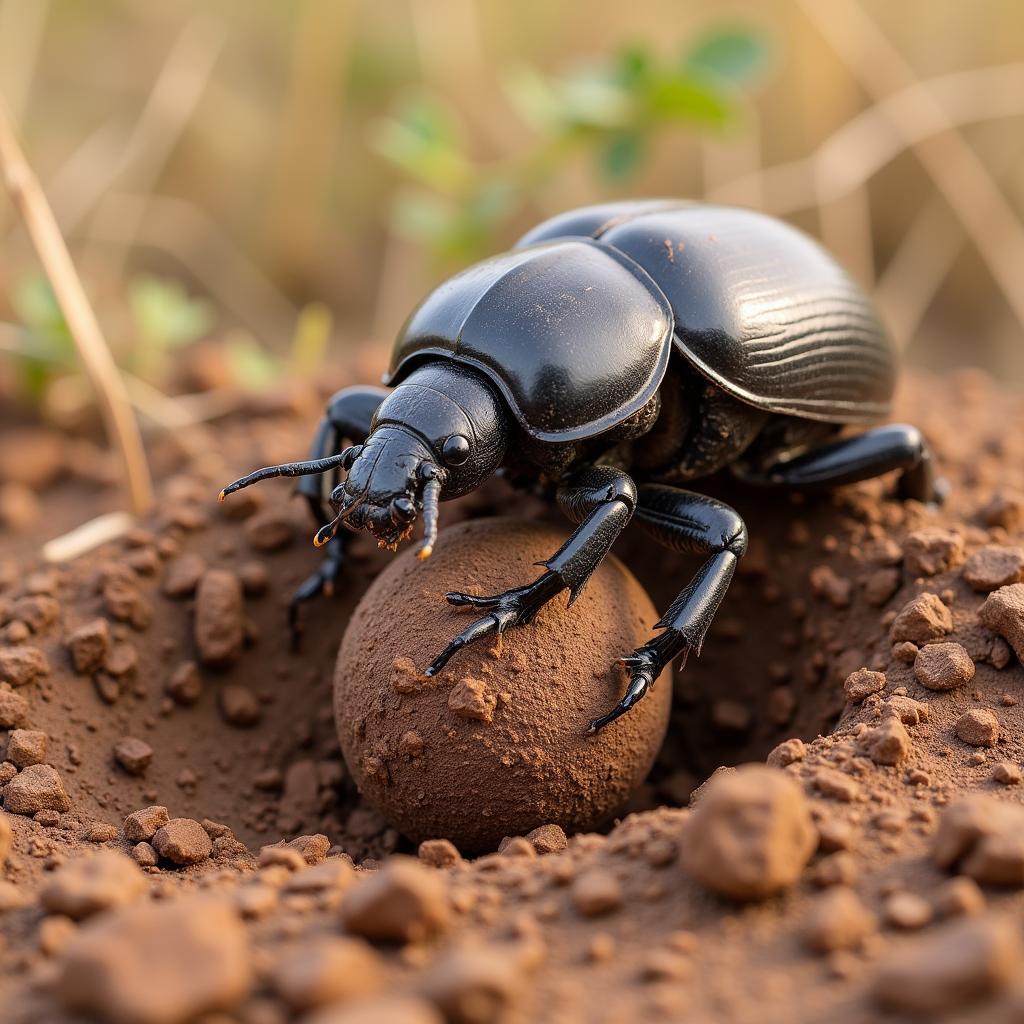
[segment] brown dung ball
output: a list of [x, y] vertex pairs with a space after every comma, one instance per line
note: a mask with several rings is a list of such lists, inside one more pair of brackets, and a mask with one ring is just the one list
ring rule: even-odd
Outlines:
[[505, 835], [521, 835], [542, 824], [555, 823], [574, 831], [594, 828], [618, 812], [649, 771], [666, 731], [672, 690], [670, 669], [632, 711], [595, 735], [587, 735], [588, 722], [610, 710], [624, 693], [629, 678], [616, 660], [647, 640], [658, 615], [640, 584], [614, 557], [607, 557], [570, 609], [564, 593], [543, 608], [533, 623], [459, 652], [439, 675], [429, 679], [420, 672], [472, 620], [473, 610], [457, 610], [445, 603], [444, 594], [455, 589], [488, 596], [533, 580], [540, 570], [536, 566], [564, 542], [564, 533], [550, 526], [506, 519], [483, 519], [456, 525], [442, 534], [431, 559], [419, 562], [410, 548], [377, 578], [356, 610], [342, 643], [335, 678], [335, 715], [346, 764], [363, 794], [409, 839], [448, 838], [465, 853], [492, 850]]

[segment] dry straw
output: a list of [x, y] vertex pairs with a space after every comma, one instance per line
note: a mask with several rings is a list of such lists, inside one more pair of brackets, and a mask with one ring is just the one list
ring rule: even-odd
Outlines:
[[72, 261], [60, 229], [38, 180], [27, 161], [5, 107], [0, 102], [0, 172], [13, 203], [20, 214], [64, 316], [87, 374], [96, 393], [107, 431], [121, 458], [125, 482], [133, 512], [141, 515], [153, 505], [152, 482], [139, 430], [119, 372]]

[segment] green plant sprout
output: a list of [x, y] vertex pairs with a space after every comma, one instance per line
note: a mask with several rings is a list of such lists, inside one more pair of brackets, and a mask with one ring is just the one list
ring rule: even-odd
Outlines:
[[333, 315], [328, 306], [318, 302], [310, 302], [299, 311], [293, 336], [287, 350], [283, 355], [271, 351], [245, 330], [230, 330], [223, 339], [225, 362], [233, 380], [240, 389], [252, 392], [265, 391], [284, 381], [315, 382], [318, 370], [324, 365], [334, 325]]
[[[130, 342], [118, 346], [118, 361], [122, 368], [153, 385], [164, 385], [170, 369], [169, 354], [207, 336], [215, 324], [214, 308], [207, 302], [190, 296], [180, 283], [141, 274], [130, 281], [128, 291], [128, 305], [131, 315]], [[49, 282], [43, 275], [31, 275], [22, 279], [14, 291], [12, 305], [21, 328], [12, 353], [20, 373], [20, 391], [29, 399], [42, 400], [54, 380], [79, 373], [79, 362], [70, 332]]]
[[[172, 377], [174, 353], [211, 336], [216, 326], [215, 308], [207, 301], [189, 295], [181, 282], [142, 274], [129, 282], [127, 303], [130, 314], [130, 342], [118, 347], [117, 360], [122, 369], [152, 386], [166, 390]], [[13, 344], [4, 345], [3, 351], [12, 356], [19, 376], [17, 389], [27, 399], [41, 404], [55, 380], [81, 373], [74, 343], [48, 281], [41, 274], [25, 277], [16, 288], [11, 302], [19, 324]], [[292, 340], [285, 354], [274, 353], [247, 331], [231, 328], [218, 337], [232, 382], [242, 391], [263, 391], [285, 381], [312, 381], [323, 364], [334, 324], [330, 309], [314, 301], [300, 310]]]
[[648, 46], [631, 45], [606, 61], [551, 78], [532, 68], [518, 65], [502, 75], [503, 90], [516, 114], [534, 131], [535, 142], [513, 158], [486, 163], [473, 159], [457, 112], [441, 96], [423, 89], [404, 96], [392, 117], [380, 123], [371, 140], [376, 150], [403, 172], [414, 183], [398, 190], [391, 212], [395, 230], [424, 244], [442, 261], [466, 261], [492, 249], [503, 226], [527, 204], [535, 190], [556, 176], [567, 160], [580, 151], [591, 153], [599, 176], [611, 187], [622, 183], [642, 167], [654, 137], [666, 128], [683, 125], [701, 131], [723, 132], [742, 122], [742, 92], [762, 75], [771, 58], [768, 42], [760, 32], [739, 26], [718, 28], [700, 37], [675, 59], [657, 58]]

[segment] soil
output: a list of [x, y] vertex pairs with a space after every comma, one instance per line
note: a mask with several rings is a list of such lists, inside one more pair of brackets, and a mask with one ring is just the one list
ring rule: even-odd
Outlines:
[[[756, 492], [715, 480], [713, 493], [735, 504], [750, 526], [752, 545], [701, 656], [676, 673], [669, 731], [651, 771], [617, 824], [573, 837], [551, 822], [469, 860], [443, 835], [415, 847], [359, 795], [342, 756], [331, 710], [337, 646], [358, 600], [390, 557], [357, 538], [350, 569], [334, 596], [304, 608], [301, 651], [292, 651], [283, 618], [289, 593], [316, 564], [308, 516], [281, 485], [218, 508], [213, 496], [236, 472], [303, 452], [311, 426], [285, 407], [225, 422], [206, 456], [188, 458], [170, 441], [154, 447], [161, 499], [152, 521], [116, 542], [56, 569], [37, 560], [38, 543], [116, 501], [103, 458], [70, 457], [49, 431], [27, 425], [27, 465], [0, 434], [0, 482], [14, 510], [0, 544], [0, 722], [6, 734], [0, 837], [0, 1003], [6, 1021], [112, 1020], [117, 1024], [436, 1021], [861, 1021], [919, 1014], [995, 1022], [1024, 1014], [1020, 923], [1024, 877], [1024, 668], [1024, 402], [973, 372], [948, 380], [910, 379], [898, 412], [929, 435], [952, 490], [939, 512], [889, 499], [890, 479], [811, 498]], [[615, 550], [663, 609], [695, 567], [628, 531]], [[443, 525], [498, 512], [536, 520], [546, 506], [496, 486], [444, 510]]]

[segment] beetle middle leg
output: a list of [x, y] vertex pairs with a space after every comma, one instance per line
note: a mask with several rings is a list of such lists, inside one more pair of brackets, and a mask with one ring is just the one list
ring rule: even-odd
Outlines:
[[[370, 431], [373, 414], [388, 392], [381, 388], [358, 386], [341, 390], [331, 398], [315, 435], [310, 454], [310, 460], [325, 458], [340, 451], [345, 439], [355, 443], [363, 443]], [[294, 644], [298, 636], [298, 610], [301, 604], [324, 592], [330, 592], [344, 565], [345, 551], [351, 534], [340, 530], [324, 547], [324, 559], [319, 568], [297, 588], [289, 604], [289, 621]], [[339, 471], [336, 467], [328, 474], [302, 476], [295, 490], [306, 499], [318, 524], [323, 526], [332, 520], [327, 499], [338, 482]]]
[[636, 505], [636, 488], [631, 478], [623, 471], [604, 465], [586, 465], [573, 472], [558, 489], [557, 501], [564, 514], [579, 525], [566, 542], [551, 558], [542, 563], [546, 570], [533, 582], [487, 598], [455, 591], [445, 596], [453, 606], [486, 609], [488, 614], [476, 620], [451, 642], [429, 665], [425, 674], [431, 676], [439, 672], [459, 650], [481, 639], [499, 634], [512, 627], [529, 623], [546, 603], [567, 588], [570, 592], [570, 603], [575, 599], [630, 519]]
[[664, 485], [644, 485], [639, 488], [636, 518], [639, 524], [664, 546], [680, 552], [711, 555], [654, 627], [663, 630], [621, 661], [630, 671], [630, 683], [620, 703], [607, 714], [591, 723], [590, 731], [601, 729], [633, 708], [652, 687], [665, 666], [679, 656], [694, 651], [699, 655], [704, 638], [732, 580], [738, 561], [747, 549], [747, 530], [742, 518], [728, 505], [699, 494]]

